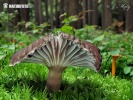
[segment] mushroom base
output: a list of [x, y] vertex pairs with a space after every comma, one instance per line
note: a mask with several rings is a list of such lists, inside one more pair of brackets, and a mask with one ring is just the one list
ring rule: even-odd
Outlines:
[[49, 74], [46, 85], [48, 89], [48, 90], [53, 91], [59, 90], [61, 85], [62, 75], [62, 74], [66, 67], [49, 67]]

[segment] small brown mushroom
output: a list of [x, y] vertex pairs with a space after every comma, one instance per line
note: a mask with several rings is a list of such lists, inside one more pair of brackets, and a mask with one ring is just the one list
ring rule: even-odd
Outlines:
[[117, 55], [112, 55], [112, 76], [115, 76], [116, 70], [116, 59], [122, 55], [119, 54]]
[[54, 36], [51, 34], [40, 39], [34, 42], [27, 47], [20, 50], [13, 55], [10, 61], [10, 66], [13, 66], [21, 62], [30, 62], [43, 64], [47, 66], [49, 70], [49, 75], [47, 81], [47, 88], [52, 91], [54, 91], [60, 89], [61, 82], [63, 70], [64, 71], [67, 67], [71, 66], [84, 67], [88, 67], [92, 69], [97, 72], [98, 71], [99, 71], [102, 59], [100, 52], [100, 51], [97, 47], [90, 43], [85, 41], [81, 42], [80, 41], [80, 40], [76, 38], [72, 35], [60, 32], [58, 36]]

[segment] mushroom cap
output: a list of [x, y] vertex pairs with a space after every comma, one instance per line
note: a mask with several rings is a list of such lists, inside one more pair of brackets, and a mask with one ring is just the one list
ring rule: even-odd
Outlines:
[[111, 55], [113, 58], [118, 59], [116, 58], [120, 57], [122, 56], [120, 54], [116, 55]]
[[84, 41], [81, 42], [78, 38], [76, 38], [72, 35], [60, 32], [58, 35], [59, 36], [54, 36], [51, 34], [40, 39], [32, 43], [27, 47], [20, 50], [13, 55], [10, 61], [10, 66], [13, 66], [21, 62], [27, 62], [40, 63], [45, 65], [48, 67], [67, 67], [71, 66], [84, 67], [89, 67], [96, 71], [99, 71], [102, 59], [100, 52], [100, 50], [95, 46], [92, 43]]

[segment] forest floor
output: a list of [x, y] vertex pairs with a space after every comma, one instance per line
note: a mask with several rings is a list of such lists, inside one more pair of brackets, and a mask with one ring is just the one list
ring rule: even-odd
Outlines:
[[[88, 68], [84, 68], [70, 67], [65, 70], [63, 74], [62, 81], [61, 89], [55, 92], [49, 92], [46, 88], [46, 82], [48, 74], [48, 70], [46, 66], [40, 65], [39, 64], [23, 63], [18, 64], [13, 67], [10, 67], [9, 64], [10, 59], [14, 52], [26, 46], [31, 43], [31, 41], [37, 40], [39, 36], [33, 36], [30, 34], [26, 34], [18, 33], [12, 36], [10, 36], [10, 32], [9, 34], [2, 34], [0, 37], [1, 38], [0, 45], [0, 80], [0, 100], [133, 100], [133, 88], [132, 69], [132, 65], [133, 58], [131, 54], [133, 54], [133, 46], [131, 41], [133, 40], [133, 36], [126, 33], [122, 35], [110, 34], [105, 33], [103, 39], [103, 35], [99, 37], [92, 40], [96, 45], [98, 45], [101, 50], [102, 56], [103, 56], [103, 60], [101, 68], [101, 72], [97, 73]], [[116, 75], [116, 77], [112, 77], [111, 74], [111, 58], [107, 63], [108, 57], [109, 59], [108, 53], [110, 53], [106, 51], [112, 50], [112, 48], [116, 48], [120, 49], [120, 52], [123, 56], [123, 57], [119, 59], [117, 63], [118, 67]], [[94, 37], [91, 38], [97, 37], [96, 34]], [[101, 44], [99, 44], [99, 41], [101, 41]]]

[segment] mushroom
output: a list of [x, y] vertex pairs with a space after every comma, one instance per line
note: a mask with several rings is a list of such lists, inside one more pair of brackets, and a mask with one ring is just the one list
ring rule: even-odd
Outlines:
[[44, 64], [49, 70], [49, 74], [46, 85], [49, 90], [54, 91], [60, 89], [62, 77], [62, 74], [65, 69], [70, 66], [83, 67], [88, 67], [92, 69], [97, 72], [99, 71], [102, 59], [99, 49], [91, 43], [84, 41], [81, 42], [78, 38], [76, 38], [72, 35], [60, 32], [58, 35], [59, 36], [53, 36], [53, 34], [51, 34], [40, 39], [32, 43], [27, 47], [20, 50], [13, 55], [10, 61], [10, 66], [13, 66], [21, 62], [31, 62], [35, 63]]
[[116, 59], [122, 55], [119, 54], [117, 55], [112, 55], [112, 76], [115, 76], [116, 70]]

